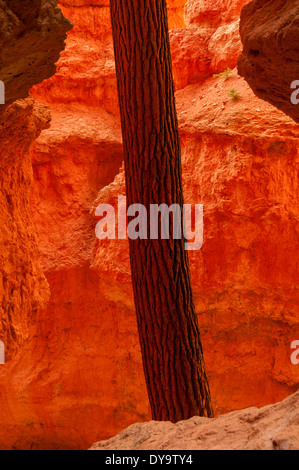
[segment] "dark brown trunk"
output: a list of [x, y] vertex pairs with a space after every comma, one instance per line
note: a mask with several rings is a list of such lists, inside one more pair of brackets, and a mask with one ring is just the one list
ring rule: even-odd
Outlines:
[[[183, 204], [181, 160], [178, 127], [175, 105], [166, 4], [166, 0], [110, 0], [123, 137], [127, 195], [128, 206], [138, 203], [145, 206], [150, 215], [150, 204]], [[184, 239], [174, 241], [171, 236], [169, 240], [130, 240], [130, 254], [134, 295], [143, 363], [153, 419], [177, 421], [197, 415], [209, 417], [213, 416], [208, 382], [206, 376], [197, 318], [193, 302], [188, 259], [188, 255], [184, 248]]]

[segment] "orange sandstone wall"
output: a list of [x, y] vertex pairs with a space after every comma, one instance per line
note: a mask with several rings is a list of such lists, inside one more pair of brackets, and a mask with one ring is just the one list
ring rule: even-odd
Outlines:
[[[43, 131], [31, 149], [34, 183], [31, 193], [31, 215], [39, 240], [40, 262], [51, 288], [51, 298], [45, 310], [39, 310], [35, 323], [31, 324], [29, 340], [0, 373], [1, 409], [0, 448], [86, 448], [96, 441], [113, 435], [131, 423], [149, 419], [149, 409], [143, 375], [132, 296], [127, 243], [123, 241], [96, 242], [94, 235], [95, 222], [93, 208], [96, 202], [116, 202], [118, 195], [124, 193], [121, 140], [108, 0], [67, 0], [62, 3], [63, 12], [75, 25], [68, 37], [66, 50], [61, 54], [57, 74], [31, 91], [36, 100], [49, 104], [52, 120], [51, 127]], [[290, 363], [290, 345], [299, 330], [298, 293], [298, 210], [296, 202], [298, 191], [298, 150], [299, 127], [280, 112], [256, 98], [244, 81], [234, 71], [227, 81], [211, 77], [213, 73], [235, 67], [241, 48], [238, 29], [240, 11], [246, 1], [188, 0], [183, 14], [184, 1], [169, 2], [172, 47], [183, 158], [183, 172], [186, 202], [204, 204], [205, 220], [203, 251], [190, 254], [195, 297], [216, 413], [278, 401], [299, 388], [299, 370]], [[226, 94], [234, 87], [240, 92], [240, 100], [234, 103]]]
[[[114, 57], [110, 18], [109, 0], [63, 0], [60, 4], [63, 14], [75, 24], [73, 30], [69, 33], [66, 48], [61, 54], [61, 58], [58, 64], [56, 76], [34, 89], [35, 98], [48, 103], [82, 103], [86, 105], [99, 107], [113, 114], [118, 111], [118, 102], [116, 86]], [[171, 28], [184, 28], [185, 24], [184, 15], [184, 8], [185, 0], [170, 0], [168, 4], [169, 24]]]
[[44, 128], [49, 127], [50, 113], [45, 107], [37, 104], [32, 98], [23, 101], [19, 99], [28, 97], [28, 91], [30, 87], [55, 73], [55, 63], [64, 44], [66, 33], [72, 25], [62, 14], [55, 0], [46, 0], [18, 1], [0, 1], [0, 80], [5, 84], [5, 104], [0, 104], [0, 267], [0, 340], [5, 343], [6, 360], [11, 359], [20, 346], [29, 336], [29, 326], [34, 320], [39, 309], [44, 308], [49, 298], [49, 289], [39, 263], [39, 256], [35, 230], [30, 218], [29, 203], [30, 186], [33, 180], [29, 150], [32, 143]]
[[[201, 252], [190, 252], [192, 281], [215, 410], [217, 414], [254, 405], [260, 406], [278, 401], [298, 389], [299, 369], [290, 362], [290, 345], [299, 335], [298, 294], [298, 211], [296, 201], [299, 188], [297, 179], [299, 126], [283, 114], [255, 97], [245, 82], [234, 71], [227, 83], [210, 77], [203, 85], [193, 85], [179, 91], [176, 95], [182, 145], [185, 203], [204, 203], [204, 244]], [[131, 300], [127, 291], [130, 285], [129, 255], [125, 241], [106, 241], [97, 241], [94, 253], [93, 267], [107, 285], [105, 295], [109, 298], [113, 293]], [[118, 194], [125, 194], [124, 174], [122, 171], [112, 184], [100, 192], [97, 203], [108, 202], [116, 206]], [[234, 102], [226, 96], [233, 86], [241, 95], [239, 102]]]
[[29, 194], [32, 181], [32, 168], [29, 153], [30, 146], [41, 130], [49, 125], [50, 116], [48, 111], [42, 106], [34, 103], [33, 99], [18, 101], [8, 107], [0, 116], [0, 146], [1, 150], [0, 167], [0, 242], [0, 339], [5, 345], [6, 360], [10, 359], [29, 336], [29, 326], [35, 319], [37, 313], [40, 309], [45, 307], [49, 298], [49, 288], [40, 266], [38, 249], [35, 231], [30, 218], [29, 203]]

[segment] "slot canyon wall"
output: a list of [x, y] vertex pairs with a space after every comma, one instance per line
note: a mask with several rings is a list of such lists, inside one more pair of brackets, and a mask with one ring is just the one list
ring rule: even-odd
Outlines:
[[[124, 194], [124, 174], [122, 164], [122, 147], [108, 0], [65, 0], [59, 3], [64, 16], [74, 24], [58, 61], [56, 74], [31, 90], [32, 98], [13, 104], [9, 116], [2, 116], [1, 175], [8, 174], [10, 179], [1, 177], [9, 189], [10, 199], [1, 185], [1, 209], [5, 223], [1, 235], [4, 256], [8, 259], [0, 289], [2, 298], [1, 329], [12, 337], [8, 363], [0, 368], [0, 448], [69, 449], [88, 448], [93, 442], [110, 437], [132, 423], [150, 418], [137, 333], [130, 276], [127, 241], [96, 241], [94, 209], [99, 202], [116, 204], [118, 196]], [[299, 334], [298, 281], [298, 153], [299, 126], [280, 111], [256, 97], [235, 69], [242, 47], [239, 31], [240, 12], [247, 0], [173, 0], [168, 2], [174, 73], [182, 149], [185, 203], [204, 203], [204, 245], [202, 251], [190, 253], [193, 286], [215, 411], [219, 414], [253, 405], [261, 406], [280, 401], [298, 389], [299, 369], [290, 362], [290, 344]], [[234, 69], [227, 80], [212, 75], [228, 68]], [[237, 90], [241, 97], [235, 101], [227, 96], [231, 89]], [[22, 302], [16, 298], [24, 292]], [[7, 287], [7, 279], [15, 285]], [[14, 265], [19, 269], [12, 275]]]
[[29, 338], [29, 325], [35, 318], [38, 311], [46, 306], [49, 299], [49, 288], [39, 262], [39, 255], [35, 229], [32, 223], [29, 211], [29, 196], [32, 180], [32, 166], [29, 151], [30, 146], [42, 130], [50, 126], [50, 111], [30, 98], [24, 101], [20, 98], [26, 98], [30, 87], [55, 73], [55, 63], [58, 59], [66, 38], [66, 32], [71, 29], [71, 23], [62, 14], [55, 0], [36, 0], [30, 1], [0, 0], [0, 79], [5, 85], [5, 105], [0, 104], [0, 147], [1, 151], [0, 166], [0, 233], [1, 241], [0, 264], [0, 340], [4, 341], [6, 348], [6, 360], [10, 359], [25, 340]]

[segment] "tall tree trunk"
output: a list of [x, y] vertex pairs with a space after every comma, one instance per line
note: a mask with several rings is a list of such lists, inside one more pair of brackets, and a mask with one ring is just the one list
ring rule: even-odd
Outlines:
[[[175, 203], [183, 205], [181, 160], [177, 118], [175, 105], [166, 2], [165, 0], [110, 0], [112, 24], [124, 147], [127, 199], [128, 206], [135, 204], [143, 204], [150, 215], [150, 205], [164, 203], [170, 206]], [[209, 417], [213, 416], [208, 382], [206, 376], [197, 318], [193, 301], [188, 256], [184, 248], [185, 239], [173, 240], [171, 236], [169, 240], [130, 240], [130, 253], [133, 287], [144, 370], [153, 419], [177, 421], [197, 415]]]

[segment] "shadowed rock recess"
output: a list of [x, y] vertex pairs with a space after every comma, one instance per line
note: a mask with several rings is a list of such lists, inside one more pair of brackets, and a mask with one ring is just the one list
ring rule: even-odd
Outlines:
[[[137, 330], [130, 272], [128, 242], [124, 240], [95, 240], [95, 209], [97, 203], [113, 203], [117, 209], [117, 197], [125, 193], [121, 132], [110, 21], [109, 0], [62, 0], [60, 7], [64, 16], [74, 24], [58, 61], [55, 75], [32, 88], [30, 97], [7, 106], [0, 118], [0, 338], [6, 344], [8, 363], [0, 368], [0, 449], [87, 449], [96, 441], [110, 438], [131, 424], [150, 420], [150, 415]], [[291, 118], [256, 96], [236, 68], [242, 45], [239, 33], [240, 13], [247, 0], [168, 0], [168, 11], [181, 145], [185, 203], [204, 204], [204, 242], [202, 251], [189, 253], [192, 282], [214, 408], [217, 415], [254, 406], [259, 407], [279, 402], [299, 389], [299, 367], [290, 363], [291, 343], [299, 338], [299, 209], [298, 205], [299, 127]], [[8, 101], [27, 95], [28, 87], [51, 74], [68, 26], [53, 2], [1, 1], [0, 29], [6, 24], [7, 47], [1, 49], [1, 74], [5, 69]], [[238, 100], [231, 99], [231, 90], [238, 92]], [[232, 68], [225, 76], [212, 76]], [[29, 66], [34, 59], [42, 68]]]
[[55, 65], [63, 48], [66, 37], [66, 32], [73, 26], [62, 14], [60, 9], [57, 5], [57, 0], [0, 0], [0, 80], [4, 82], [6, 89], [6, 101], [7, 105], [18, 99], [27, 97], [29, 89], [34, 85], [53, 75], [56, 70]]
[[239, 73], [244, 77], [257, 96], [267, 101], [290, 116], [299, 123], [299, 106], [292, 104], [290, 97], [292, 92], [291, 85], [294, 81], [299, 81], [299, 4], [297, 0], [253, 0], [242, 10], [240, 28], [241, 36], [244, 48], [239, 60]]

